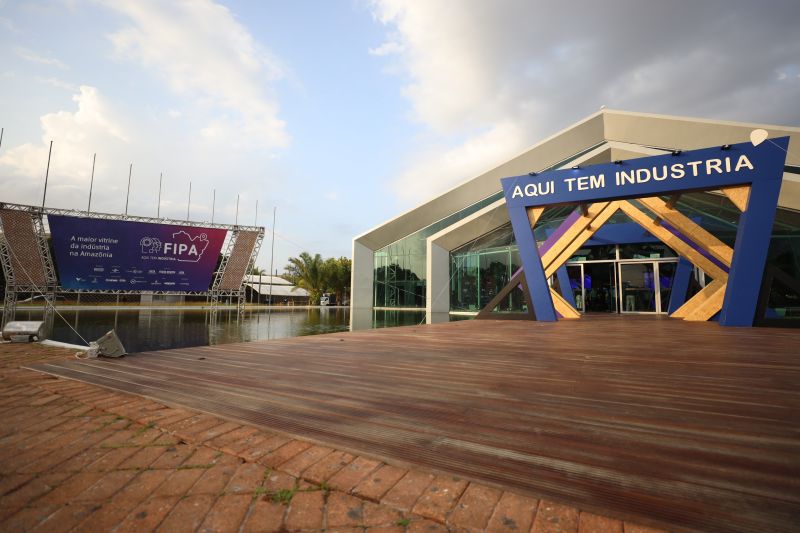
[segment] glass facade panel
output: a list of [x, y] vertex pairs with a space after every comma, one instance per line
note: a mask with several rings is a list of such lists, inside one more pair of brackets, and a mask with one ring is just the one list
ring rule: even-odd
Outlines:
[[620, 259], [651, 259], [674, 258], [679, 256], [670, 248], [662, 243], [642, 243], [640, 244], [625, 244], [619, 246]]

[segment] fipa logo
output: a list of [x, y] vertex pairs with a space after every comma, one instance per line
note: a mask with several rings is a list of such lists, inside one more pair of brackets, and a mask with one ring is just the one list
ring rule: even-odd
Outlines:
[[143, 237], [140, 241], [141, 250], [142, 254], [157, 254], [161, 249], [162, 244], [160, 239], [152, 237]]
[[203, 233], [198, 236], [193, 237], [183, 230], [172, 234], [172, 241], [163, 242], [159, 239], [154, 237], [143, 237], [140, 242], [142, 254], [159, 255], [163, 257], [169, 257], [182, 262], [198, 262], [209, 244], [207, 233]]
[[203, 233], [196, 237], [192, 237], [185, 231], [182, 230], [172, 234], [173, 242], [167, 242], [163, 243], [163, 255], [167, 255], [174, 256], [178, 261], [187, 262], [198, 262], [209, 244], [207, 234]]

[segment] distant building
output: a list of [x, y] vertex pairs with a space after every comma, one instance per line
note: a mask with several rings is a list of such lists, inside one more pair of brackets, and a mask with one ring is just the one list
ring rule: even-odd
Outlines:
[[304, 289], [296, 287], [282, 277], [267, 275], [249, 275], [245, 277], [244, 283], [246, 292], [246, 302], [251, 303], [269, 304], [271, 295], [273, 305], [309, 305], [309, 293]]

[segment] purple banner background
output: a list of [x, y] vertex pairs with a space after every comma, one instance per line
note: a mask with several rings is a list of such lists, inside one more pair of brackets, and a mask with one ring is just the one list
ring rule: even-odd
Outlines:
[[69, 289], [155, 291], [209, 291], [212, 276], [227, 230], [197, 227], [48, 215], [60, 286]]

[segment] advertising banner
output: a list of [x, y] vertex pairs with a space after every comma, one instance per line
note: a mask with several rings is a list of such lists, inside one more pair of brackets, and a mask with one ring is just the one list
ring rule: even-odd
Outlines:
[[213, 273], [227, 230], [219, 229], [126, 221], [106, 220], [54, 215], [48, 216], [60, 286], [67, 289], [156, 291], [209, 291]]

